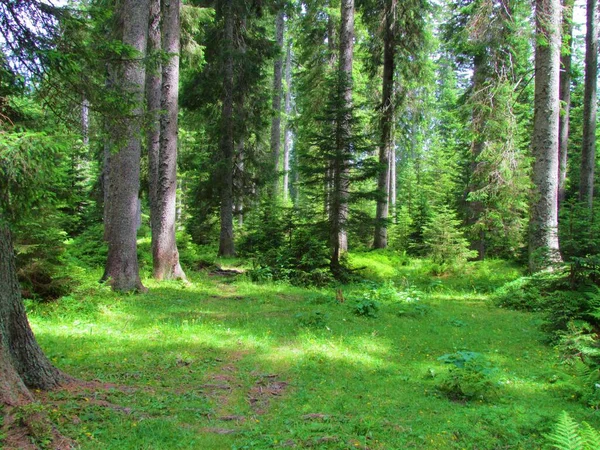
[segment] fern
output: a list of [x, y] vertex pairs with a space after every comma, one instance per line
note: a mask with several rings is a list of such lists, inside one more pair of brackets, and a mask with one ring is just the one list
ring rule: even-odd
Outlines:
[[591, 427], [588, 423], [584, 422], [580, 426], [575, 420], [570, 417], [568, 413], [563, 411], [558, 420], [553, 432], [546, 436], [550, 442], [551, 447], [560, 450], [595, 450], [600, 449], [600, 432]]
[[581, 435], [583, 439], [584, 443], [584, 448], [589, 449], [600, 449], [600, 432], [592, 427], [588, 423], [584, 422], [582, 424]]

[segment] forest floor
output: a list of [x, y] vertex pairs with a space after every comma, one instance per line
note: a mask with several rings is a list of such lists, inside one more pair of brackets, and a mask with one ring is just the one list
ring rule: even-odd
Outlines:
[[[70, 295], [50, 304], [27, 303], [30, 320], [42, 347], [57, 366], [82, 381], [53, 392], [35, 394], [62, 434], [76, 440], [83, 449], [257, 449], [278, 448], [359, 449], [449, 449], [542, 448], [561, 411], [567, 411], [576, 419], [598, 427], [600, 417], [575, 397], [568, 366], [564, 366], [540, 329], [541, 315], [498, 309], [489, 300], [491, 291], [520, 275], [519, 270], [505, 262], [470, 263], [460, 275], [436, 277], [427, 274], [425, 263], [372, 252], [352, 255], [351, 263], [365, 268], [362, 273], [368, 281], [324, 289], [294, 287], [281, 283], [254, 284], [244, 275], [202, 271], [189, 274], [191, 283], [143, 281], [151, 290], [142, 295], [121, 295], [95, 283], [101, 272], [81, 274], [82, 284]], [[480, 364], [474, 372], [464, 373], [457, 366], [477, 353]], [[456, 394], [461, 389], [473, 395], [469, 401]], [[375, 300], [380, 306], [376, 312], [371, 308]], [[236, 261], [221, 261], [224, 267]]]

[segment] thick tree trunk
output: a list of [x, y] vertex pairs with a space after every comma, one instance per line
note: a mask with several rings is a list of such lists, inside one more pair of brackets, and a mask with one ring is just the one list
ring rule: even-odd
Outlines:
[[234, 123], [233, 119], [234, 101], [233, 97], [234, 81], [234, 62], [233, 58], [234, 46], [234, 31], [233, 0], [225, 0], [223, 9], [224, 19], [224, 39], [223, 43], [224, 63], [222, 94], [221, 133], [220, 147], [222, 155], [221, 168], [222, 172], [220, 189], [221, 189], [220, 221], [221, 227], [219, 248], [218, 252], [219, 256], [235, 256], [233, 225], [233, 166], [234, 144]]
[[336, 152], [333, 164], [333, 183], [331, 219], [331, 241], [332, 251], [331, 266], [333, 271], [338, 272], [340, 265], [340, 259], [343, 253], [347, 252], [348, 245], [346, 228], [348, 215], [349, 179], [349, 170], [351, 151], [352, 87], [352, 78], [354, 27], [354, 0], [342, 0], [341, 5], [340, 51], [339, 55], [338, 84], [340, 104], [336, 124]]
[[583, 124], [583, 137], [579, 191], [579, 200], [587, 203], [590, 211], [592, 210], [594, 190], [594, 183], [597, 116], [597, 88], [598, 66], [598, 0], [587, 0], [587, 19], [585, 69], [585, 78]]
[[155, 197], [157, 217], [153, 224], [152, 237], [153, 263], [153, 277], [159, 280], [166, 279], [187, 279], [180, 265], [176, 239], [177, 147], [178, 143], [178, 112], [180, 29], [180, 0], [163, 0], [161, 12], [162, 18], [162, 48], [169, 58], [163, 63], [162, 70], [160, 132], [160, 147], [158, 165], [158, 180]]
[[236, 146], [236, 176], [234, 178], [234, 184], [236, 188], [236, 200], [235, 211], [237, 218], [238, 226], [242, 228], [244, 221], [244, 159], [245, 143], [243, 138], [240, 138]]
[[16, 273], [14, 250], [10, 230], [0, 216], [0, 405], [17, 405], [31, 400], [31, 395], [26, 387], [41, 389], [53, 389], [69, 378], [55, 368], [46, 357], [37, 343], [29, 325], [21, 298], [20, 289]]
[[383, 71], [381, 122], [380, 121], [381, 137], [379, 155], [379, 171], [377, 191], [378, 193], [375, 223], [374, 248], [382, 249], [387, 247], [387, 223], [389, 212], [389, 206], [390, 166], [393, 143], [392, 127], [394, 118], [393, 90], [394, 86], [394, 55], [395, 51], [394, 20], [396, 0], [386, 0], [384, 13], [385, 17]]
[[561, 50], [561, 63], [559, 95], [562, 108], [559, 123], [559, 191], [558, 196], [559, 208], [565, 197], [567, 166], [567, 161], [569, 129], [571, 98], [571, 63], [573, 24], [573, 14], [574, 0], [563, 0], [563, 11], [562, 30], [563, 40]]
[[292, 143], [292, 133], [290, 125], [290, 119], [292, 110], [291, 105], [291, 91], [292, 81], [291, 74], [292, 60], [291, 62], [292, 54], [291, 50], [292, 46], [292, 43], [290, 39], [287, 46], [285, 71], [286, 89], [285, 94], [284, 107], [286, 118], [286, 122], [284, 131], [283, 164], [283, 199], [284, 203], [288, 201], [289, 193], [290, 154]]
[[150, 218], [153, 237], [154, 231], [159, 226], [157, 222], [159, 216], [156, 198], [157, 193], [160, 149], [160, 128], [161, 106], [162, 66], [160, 53], [162, 48], [161, 28], [160, 24], [161, 16], [161, 0], [151, 0], [147, 48], [149, 63], [146, 68], [146, 97], [148, 122], [146, 131], [148, 158], [148, 174]]
[[[472, 130], [475, 137], [471, 143], [470, 156], [469, 182], [467, 186], [465, 194], [467, 215], [466, 220], [468, 226], [471, 227], [475, 226], [481, 218], [484, 210], [484, 206], [482, 200], [477, 200], [469, 199], [469, 194], [477, 191], [482, 188], [478, 168], [481, 163], [479, 160], [485, 146], [485, 138], [484, 133], [485, 119], [482, 106], [475, 106], [473, 109], [472, 120]], [[475, 98], [483, 91], [486, 80], [485, 67], [485, 56], [482, 54], [477, 54], [474, 58], [473, 79], [471, 91], [472, 91], [473, 101], [475, 105], [481, 105], [482, 99]], [[482, 261], [485, 257], [485, 234], [480, 230], [472, 240], [471, 247], [477, 251], [477, 259]]]
[[396, 214], [397, 192], [397, 188], [396, 190], [397, 182], [396, 156], [395, 142], [392, 142], [390, 158], [390, 175], [389, 190], [390, 206], [391, 204], [390, 213], [393, 218], [394, 223], [396, 223]]
[[545, 269], [560, 261], [559, 245], [557, 229], [558, 165], [559, 85], [561, 6], [559, 0], [536, 0], [536, 32], [538, 36], [536, 40], [535, 72], [534, 125], [532, 141], [532, 148], [534, 159], [533, 173], [534, 199], [531, 211], [529, 246], [529, 268], [533, 272]]
[[107, 214], [108, 220], [105, 232], [108, 243], [108, 255], [103, 280], [108, 280], [114, 290], [122, 291], [145, 290], [140, 280], [137, 256], [138, 195], [140, 182], [141, 130], [143, 111], [143, 98], [145, 82], [145, 69], [143, 59], [146, 55], [149, 13], [150, 5], [149, 0], [123, 0], [117, 11], [118, 31], [124, 44], [136, 50], [139, 55], [115, 64], [115, 86], [123, 97], [131, 102], [129, 114], [112, 122], [110, 141], [116, 148], [110, 152]]
[[[336, 29], [333, 17], [328, 13], [327, 28], [327, 45], [329, 70], [332, 72], [338, 69], [338, 55], [339, 45], [336, 45], [337, 39]], [[332, 212], [333, 173], [333, 163], [330, 159], [327, 163], [325, 170], [324, 189], [324, 216], [328, 219], [330, 223], [333, 223]], [[336, 127], [336, 122], [332, 123], [332, 127]], [[329, 1], [326, 6], [331, 6]]]
[[276, 42], [279, 52], [274, 62], [273, 94], [272, 101], [272, 105], [273, 115], [271, 127], [270, 145], [274, 163], [274, 194], [273, 198], [276, 199], [279, 193], [279, 188], [280, 176], [279, 178], [280, 162], [281, 134], [281, 108], [282, 86], [283, 64], [283, 58], [282, 51], [283, 47], [284, 25], [284, 12], [280, 11], [276, 18]]

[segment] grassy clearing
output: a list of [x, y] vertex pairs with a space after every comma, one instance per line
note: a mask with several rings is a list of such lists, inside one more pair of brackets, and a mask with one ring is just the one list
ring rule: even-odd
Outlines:
[[[340, 302], [337, 289], [301, 289], [282, 284], [253, 284], [243, 277], [213, 276], [206, 272], [191, 273], [191, 285], [145, 281], [151, 292], [144, 295], [118, 295], [95, 283], [101, 273], [88, 273], [75, 293], [52, 304], [28, 305], [32, 325], [44, 350], [61, 369], [89, 383], [45, 394], [42, 398], [49, 414], [64, 434], [77, 440], [83, 449], [181, 449], [310, 448], [351, 449], [541, 448], [548, 432], [562, 410], [597, 427], [597, 414], [574, 399], [565, 367], [560, 366], [553, 350], [544, 344], [539, 315], [498, 309], [486, 302], [489, 292], [519, 275], [518, 269], [496, 261], [468, 265], [459, 275], [437, 278], [427, 275], [427, 262], [402, 259], [386, 253], [353, 254], [350, 261], [372, 279], [389, 284], [358, 283], [340, 287], [344, 302]], [[438, 389], [450, 370], [438, 357], [459, 351], [477, 352], [486, 359], [497, 394], [492, 400], [451, 401]], [[380, 307], [374, 319], [353, 314], [355, 304], [375, 294]]]

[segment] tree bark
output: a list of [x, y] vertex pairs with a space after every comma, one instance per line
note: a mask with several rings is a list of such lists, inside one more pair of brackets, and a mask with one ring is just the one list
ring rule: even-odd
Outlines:
[[70, 379], [53, 366], [39, 346], [29, 325], [21, 298], [21, 294], [16, 272], [14, 249], [11, 234], [7, 224], [0, 219], [0, 404], [14, 406], [33, 400], [27, 387], [41, 389], [51, 389]]
[[561, 66], [559, 95], [562, 108], [560, 116], [559, 127], [559, 191], [558, 196], [559, 208], [565, 197], [566, 182], [569, 129], [571, 98], [571, 63], [573, 24], [573, 14], [574, 0], [563, 0], [563, 11], [562, 30], [563, 40], [561, 50]]
[[[469, 180], [465, 194], [467, 215], [466, 220], [468, 227], [474, 227], [481, 219], [484, 209], [483, 201], [479, 200], [469, 199], [469, 194], [477, 191], [482, 188], [480, 179], [481, 179], [478, 168], [481, 163], [479, 160], [484, 149], [486, 136], [484, 136], [485, 118], [481, 104], [484, 100], [475, 98], [481, 95], [486, 81], [485, 64], [486, 63], [484, 54], [480, 53], [473, 58], [473, 78], [471, 91], [474, 105], [472, 118], [472, 129], [474, 136], [470, 150], [470, 159]], [[472, 241], [472, 248], [477, 251], [477, 259], [482, 261], [485, 257], [485, 236], [482, 229]]]
[[396, 221], [397, 216], [396, 215], [397, 191], [396, 187], [397, 185], [396, 155], [395, 142], [393, 142], [391, 147], [390, 164], [390, 172], [389, 195], [391, 208], [390, 209], [390, 214], [392, 215], [394, 223], [398, 223]]
[[380, 129], [381, 135], [379, 154], [379, 171], [377, 191], [378, 195], [375, 222], [374, 249], [382, 249], [387, 247], [387, 223], [389, 212], [390, 170], [391, 154], [394, 141], [392, 131], [394, 116], [393, 92], [394, 88], [394, 58], [395, 54], [394, 17], [396, 5], [396, 0], [386, 0], [384, 13], [385, 17], [384, 44], [382, 97]]
[[583, 118], [583, 136], [579, 192], [579, 200], [588, 204], [588, 208], [591, 212], [593, 206], [594, 184], [597, 116], [597, 87], [598, 65], [598, 0], [587, 0], [586, 41], [585, 72], [584, 105]]
[[553, 264], [561, 261], [557, 229], [558, 223], [557, 211], [558, 183], [558, 157], [559, 101], [559, 83], [561, 7], [559, 0], [536, 0], [536, 27], [535, 84], [534, 111], [534, 127], [532, 141], [532, 150], [534, 158], [533, 173], [534, 199], [531, 211], [529, 246], [529, 268], [533, 272], [549, 268]]
[[234, 17], [232, 0], [225, 0], [223, 5], [224, 23], [224, 31], [223, 50], [224, 56], [221, 123], [221, 134], [220, 147], [222, 155], [220, 197], [221, 202], [220, 209], [220, 238], [218, 256], [235, 256], [233, 224], [233, 208], [234, 204], [233, 193], [233, 167], [234, 145], [234, 123], [233, 119], [234, 103], [233, 93], [234, 85]]
[[279, 189], [280, 175], [279, 177], [280, 163], [281, 133], [281, 108], [282, 86], [283, 64], [283, 58], [282, 51], [283, 47], [284, 25], [284, 12], [280, 11], [277, 15], [276, 20], [276, 43], [279, 52], [274, 62], [273, 94], [272, 101], [272, 110], [273, 115], [271, 127], [270, 145], [274, 163], [274, 194], [273, 198], [276, 199], [279, 193]]
[[123, 0], [116, 12], [117, 30], [123, 43], [137, 52], [136, 56], [112, 64], [115, 75], [115, 86], [120, 96], [130, 102], [130, 112], [125, 116], [113, 121], [110, 128], [110, 143], [117, 148], [110, 152], [107, 215], [108, 221], [105, 225], [105, 233], [108, 243], [108, 255], [103, 280], [107, 280], [115, 291], [146, 291], [140, 280], [137, 256], [137, 226], [138, 196], [140, 181], [141, 132], [145, 78], [144, 58], [146, 54], [150, 0]]
[[146, 70], [146, 98], [148, 122], [146, 134], [147, 139], [148, 163], [148, 175], [150, 214], [151, 229], [154, 237], [154, 230], [158, 228], [158, 213], [156, 197], [157, 193], [160, 147], [161, 92], [162, 80], [162, 66], [160, 53], [162, 48], [161, 25], [161, 0], [150, 0], [150, 12], [147, 48], [149, 63]]
[[340, 50], [339, 54], [338, 83], [339, 108], [336, 123], [336, 152], [333, 164], [333, 184], [331, 216], [331, 243], [332, 249], [331, 268], [334, 273], [340, 270], [340, 259], [343, 253], [347, 252], [348, 245], [346, 228], [348, 215], [349, 179], [349, 170], [351, 151], [352, 88], [353, 43], [354, 35], [354, 0], [342, 0], [341, 7]]
[[236, 190], [236, 200], [235, 211], [237, 218], [238, 226], [243, 228], [244, 218], [244, 161], [245, 143], [243, 138], [240, 138], [236, 145], [236, 176], [234, 178], [234, 183]]
[[291, 92], [292, 80], [291, 76], [292, 60], [291, 62], [292, 54], [292, 43], [290, 39], [287, 46], [285, 71], [286, 89], [285, 93], [284, 106], [286, 121], [284, 130], [283, 165], [283, 199], [284, 203], [288, 201], [289, 193], [290, 154], [292, 143], [292, 133], [290, 125], [290, 119], [292, 110], [291, 105]]
[[163, 0], [161, 9], [162, 23], [162, 48], [168, 58], [162, 65], [161, 105], [158, 171], [155, 199], [156, 218], [152, 232], [153, 268], [153, 277], [159, 280], [166, 279], [187, 279], [180, 264], [176, 240], [177, 149], [178, 141], [178, 114], [180, 27], [180, 0]]

